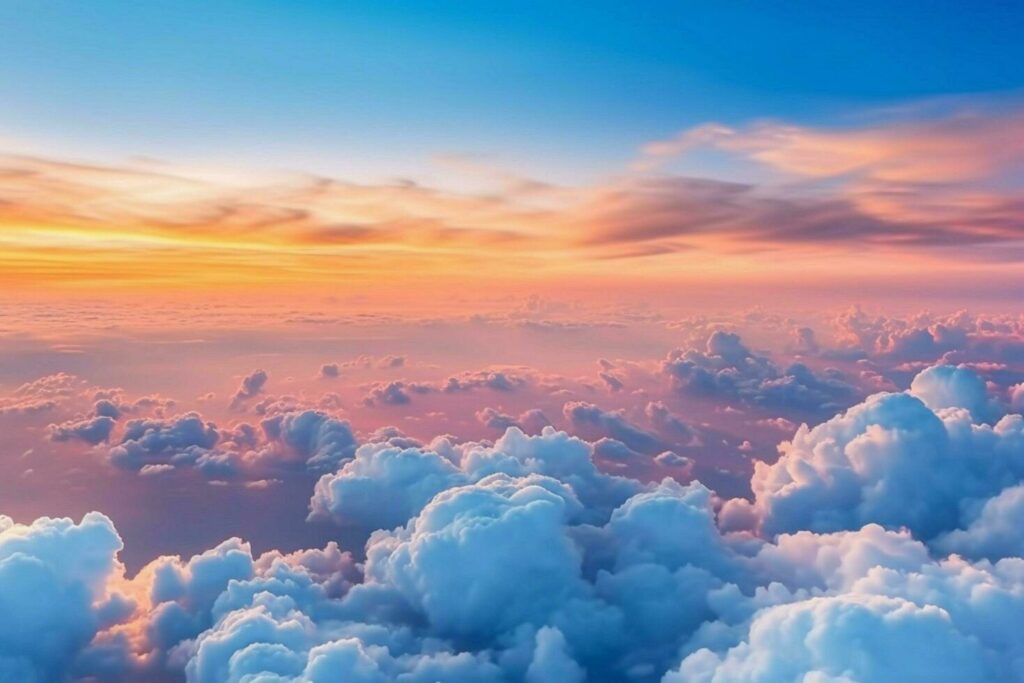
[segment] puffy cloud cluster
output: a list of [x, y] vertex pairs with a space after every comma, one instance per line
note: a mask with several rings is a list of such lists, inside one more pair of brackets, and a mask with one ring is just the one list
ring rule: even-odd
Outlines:
[[80, 420], [74, 420], [50, 426], [50, 439], [57, 442], [64, 442], [74, 440], [80, 440], [92, 445], [96, 445], [108, 440], [116, 424], [116, 418], [106, 414]]
[[[60, 423], [48, 425], [49, 440], [56, 442], [80, 441], [93, 446], [109, 441], [120, 418], [129, 413], [142, 413], [149, 412], [159, 417], [175, 404], [174, 400], [156, 396], [143, 396], [130, 403], [125, 400], [120, 389], [103, 389], [91, 392], [93, 401], [92, 408], [86, 415], [80, 414], [73, 418]], [[90, 392], [77, 392], [79, 399]], [[68, 397], [76, 396], [76, 392], [72, 391], [67, 394]], [[139, 420], [132, 424], [136, 425], [146, 421]]]
[[144, 473], [155, 473], [176, 468], [194, 468], [210, 478], [227, 478], [244, 475], [255, 477], [292, 470], [320, 473], [333, 470], [356, 451], [357, 440], [349, 424], [318, 410], [293, 410], [270, 415], [262, 420], [258, 428], [243, 422], [227, 432], [195, 412], [168, 418], [141, 418], [127, 421], [117, 443], [109, 449], [109, 462], [119, 467]]
[[510, 427], [515, 427], [529, 434], [535, 434], [541, 432], [544, 427], [551, 426], [551, 422], [540, 409], [530, 409], [521, 413], [518, 417], [504, 413], [490, 407], [486, 407], [475, 414], [477, 421], [487, 427], [503, 433]]
[[[100, 552], [62, 539], [7, 547], [0, 533], [0, 574], [10, 559], [33, 553], [45, 564], [53, 547], [64, 557], [45, 589], [82, 591], [45, 628], [74, 636], [28, 643], [0, 630], [0, 662], [19, 673], [39, 667], [36, 679], [97, 675], [99, 662], [128, 681], [174, 674], [192, 683], [230, 681], [309, 683], [344, 680], [384, 683], [580, 681], [658, 683], [966, 681], [1009, 683], [1024, 677], [1024, 633], [1016, 626], [1024, 607], [1021, 512], [1024, 508], [1024, 417], [1010, 414], [992, 424], [975, 419], [975, 381], [941, 368], [923, 376], [913, 393], [876, 395], [815, 428], [801, 427], [773, 465], [758, 463], [752, 483], [754, 501], [722, 500], [698, 481], [684, 485], [670, 479], [649, 484], [604, 473], [595, 465], [595, 445], [549, 428], [531, 437], [512, 426], [497, 442], [455, 444], [443, 437], [423, 446], [391, 432], [376, 435], [318, 481], [311, 503], [313, 514], [371, 531], [358, 562], [337, 547], [254, 557], [247, 545], [235, 539], [186, 561], [161, 557], [128, 581], [114, 559], [120, 543], [105, 517], [89, 516]], [[332, 439], [330, 430], [313, 418], [281, 419], [275, 429]], [[39, 538], [76, 528], [68, 522], [38, 521]], [[739, 358], [738, 339], [716, 342], [715, 356]], [[321, 448], [318, 440], [278, 438], [299, 453]], [[135, 602], [111, 599], [113, 585], [123, 585]], [[64, 642], [57, 655], [31, 649]], [[12, 538], [32, 536], [21, 526]]]
[[250, 399], [262, 393], [264, 387], [268, 379], [268, 373], [260, 368], [252, 372], [243, 378], [231, 401], [231, 407], [237, 409], [241, 407]]
[[76, 376], [66, 373], [55, 373], [18, 386], [10, 395], [0, 397], [0, 417], [44, 414], [54, 410], [61, 404], [76, 395], [81, 389], [82, 381]]
[[965, 526], [983, 502], [1024, 478], [1024, 419], [1019, 415], [1007, 415], [993, 425], [981, 423], [974, 414], [990, 412], [983, 384], [970, 370], [940, 366], [923, 371], [913, 382], [911, 393], [878, 394], [813, 429], [801, 427], [791, 441], [781, 447], [782, 455], [775, 464], [757, 463], [752, 480], [755, 507], [764, 531], [769, 534], [799, 530], [828, 531], [857, 528], [872, 522], [911, 529], [917, 537], [927, 540]]
[[104, 673], [103, 643], [93, 642], [98, 633], [127, 618], [134, 606], [125, 596], [110, 590], [109, 580], [121, 571], [116, 556], [123, 544], [109, 519], [98, 513], [89, 513], [78, 525], [67, 519], [40, 518], [28, 526], [16, 524], [8, 517], [0, 516], [0, 612], [5, 616], [0, 622], [0, 680], [38, 682], [64, 680], [73, 675], [82, 677]]
[[870, 315], [855, 306], [835, 317], [833, 327], [840, 349], [822, 351], [827, 354], [885, 358], [900, 361], [916, 361], [935, 362], [946, 357], [956, 361], [977, 360], [992, 362], [1012, 362], [1024, 359], [1024, 321], [1018, 316], [975, 316], [963, 311], [941, 316], [922, 313], [906, 318]]
[[852, 402], [860, 393], [838, 370], [828, 369], [818, 374], [802, 363], [794, 363], [782, 369], [769, 358], [752, 353], [736, 334], [717, 330], [710, 335], [703, 350], [692, 349], [672, 351], [662, 365], [662, 369], [670, 378], [674, 387], [682, 392], [700, 396], [716, 396], [745, 402], [752, 405], [779, 410], [791, 410], [807, 414], [824, 415], [830, 414]]
[[499, 474], [517, 477], [542, 476], [566, 483], [585, 506], [579, 514], [604, 515], [639, 490], [640, 484], [634, 480], [602, 473], [592, 461], [593, 445], [546, 426], [539, 435], [529, 436], [512, 426], [493, 444], [471, 442], [456, 445], [442, 437], [425, 446], [396, 445], [388, 442], [368, 443], [356, 450], [355, 457], [336, 472], [320, 477], [311, 500], [311, 514], [315, 517], [330, 517], [340, 523], [370, 530], [395, 528], [418, 514], [437, 494], [454, 487], [481, 481], [489, 476]]
[[631, 449], [643, 453], [657, 453], [666, 449], [666, 444], [656, 435], [632, 423], [625, 415], [624, 411], [606, 411], [593, 404], [579, 401], [566, 403], [563, 408], [563, 414], [577, 432], [585, 437], [595, 439], [606, 437], [622, 442]]
[[[452, 376], [441, 382], [419, 382], [396, 380], [371, 385], [363, 400], [365, 406], [388, 405], [402, 405], [410, 403], [413, 395], [431, 394], [435, 393], [452, 394], [484, 389], [500, 392], [511, 392], [524, 386], [529, 382], [525, 377], [501, 370], [482, 370], [466, 372]], [[402, 367], [404, 360], [386, 367]], [[393, 363], [400, 357], [386, 357]]]
[[368, 406], [381, 405], [403, 405], [411, 402], [411, 395], [431, 393], [435, 390], [430, 384], [397, 380], [373, 385], [364, 398], [363, 403]]

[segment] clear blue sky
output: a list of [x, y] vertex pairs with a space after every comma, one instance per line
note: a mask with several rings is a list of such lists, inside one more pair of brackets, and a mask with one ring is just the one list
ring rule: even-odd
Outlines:
[[1012, 91], [1024, 87], [1024, 2], [1002, 2], [510, 2], [272, 1], [6, 0], [0, 6], [0, 139], [15, 146], [92, 158], [143, 155], [178, 161], [215, 161], [377, 176], [411, 174], [434, 153], [488, 154], [496, 163], [558, 175], [615, 170], [644, 142], [710, 119], [732, 123], [767, 117], [807, 123], [837, 124], [855, 113], [937, 96]]

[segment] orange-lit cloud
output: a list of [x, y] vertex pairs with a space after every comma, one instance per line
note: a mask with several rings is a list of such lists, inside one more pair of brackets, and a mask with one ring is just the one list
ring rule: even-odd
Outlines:
[[[765, 123], [742, 129], [709, 124], [645, 146], [632, 170], [590, 186], [561, 186], [492, 169], [458, 157], [437, 159], [440, 168], [473, 176], [480, 188], [455, 190], [408, 181], [374, 184], [300, 175], [226, 175], [150, 162], [111, 166], [83, 165], [23, 156], [0, 156], [0, 282], [10, 290], [56, 287], [119, 288], [222, 286], [239, 288], [341, 284], [355, 291], [400, 286], [415, 281], [447, 286], [494, 287], [497, 283], [605, 279], [609, 260], [630, 259], [642, 269], [615, 274], [615, 279], [737, 277], [776, 272], [799, 260], [802, 273], [919, 268], [938, 262], [1016, 261], [1024, 233], [1024, 197], [1018, 180], [1024, 149], [1024, 114], [957, 115], [930, 121], [827, 130]], [[768, 170], [768, 181], [731, 182], [666, 172], [667, 165], [705, 147]]]

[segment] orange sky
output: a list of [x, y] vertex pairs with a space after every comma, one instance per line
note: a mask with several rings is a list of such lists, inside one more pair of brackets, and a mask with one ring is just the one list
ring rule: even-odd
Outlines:
[[[49, 291], [64, 293], [185, 292], [200, 289], [261, 297], [300, 291], [410, 302], [417, 299], [602, 289], [615, 295], [674, 285], [732, 287], [873, 285], [915, 279], [923, 288], [955, 279], [989, 285], [1019, 279], [1020, 194], [1013, 182], [1023, 150], [1024, 116], [957, 114], [937, 121], [822, 130], [765, 122], [741, 130], [711, 123], [641, 147], [630, 167], [599, 182], [575, 187], [522, 177], [466, 159], [438, 159], [439, 174], [431, 184], [409, 180], [374, 183], [251, 169], [184, 168], [153, 161], [100, 165], [12, 155], [0, 158], [0, 284], [10, 297]], [[728, 159], [735, 176], [727, 180], [702, 173], [702, 159], [711, 154]]]

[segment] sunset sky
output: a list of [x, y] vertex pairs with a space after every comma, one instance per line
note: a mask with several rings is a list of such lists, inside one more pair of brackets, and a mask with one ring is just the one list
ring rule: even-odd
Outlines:
[[417, 2], [318, 0], [0, 0], [0, 683], [1021, 683], [1024, 670], [1024, 4], [1008, 2]]
[[963, 13], [956, 3], [729, 5], [698, 7], [659, 2], [628, 10], [615, 3], [420, 3], [255, 2], [9, 2], [1, 7], [0, 83], [6, 104], [0, 118], [2, 285], [10, 295], [163, 293], [216, 287], [221, 294], [368, 297], [389, 308], [423, 307], [471, 287], [475, 296], [608, 290], [635, 301], [667, 287], [696, 287], [712, 298], [738, 287], [761, 293], [765, 285], [823, 289], [847, 303], [891, 286], [949, 296], [1021, 288], [1021, 208], [1024, 173], [1024, 100], [1017, 65], [1024, 57], [1018, 34], [1020, 14], [1011, 3], [987, 3]]

